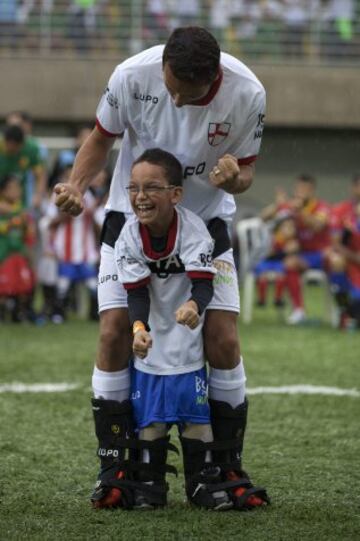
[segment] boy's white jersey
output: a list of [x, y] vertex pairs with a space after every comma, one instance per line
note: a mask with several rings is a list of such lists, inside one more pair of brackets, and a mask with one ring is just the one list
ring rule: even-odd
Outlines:
[[179, 206], [169, 231], [167, 247], [162, 254], [153, 252], [147, 230], [139, 222], [135, 215], [127, 220], [115, 245], [115, 254], [119, 278], [127, 290], [148, 284], [150, 299], [150, 310], [149, 323], [153, 344], [145, 360], [135, 357], [135, 367], [144, 372], [161, 375], [186, 373], [201, 368], [204, 364], [202, 330], [204, 314], [198, 327], [192, 330], [175, 322], [175, 311], [191, 297], [191, 278], [203, 278], [212, 279], [216, 271], [212, 264], [213, 241], [203, 221], [191, 212]]
[[265, 91], [258, 79], [243, 63], [225, 52], [221, 54], [221, 71], [209, 94], [197, 103], [177, 108], [164, 84], [162, 69], [162, 55], [164, 46], [156, 46], [128, 59], [115, 68], [97, 110], [97, 126], [102, 133], [111, 136], [124, 134], [112, 181], [107, 208], [127, 213], [132, 211], [125, 188], [129, 182], [131, 165], [147, 148], [158, 147], [174, 154], [181, 163], [184, 171], [184, 196], [181, 204], [207, 221], [217, 216], [229, 221], [235, 210], [234, 196], [210, 185], [209, 174], [219, 159], [227, 153], [237, 157], [239, 165], [251, 163], [255, 160], [260, 148], [265, 112]]

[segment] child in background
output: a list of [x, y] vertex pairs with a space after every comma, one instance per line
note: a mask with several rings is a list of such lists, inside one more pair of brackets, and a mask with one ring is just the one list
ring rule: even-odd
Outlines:
[[29, 213], [22, 208], [22, 189], [21, 184], [17, 176], [9, 174], [0, 180], [0, 200], [2, 204], [0, 212], [0, 301], [2, 317], [5, 317], [6, 309], [10, 308], [12, 321], [17, 322], [28, 320], [33, 321], [31, 306], [35, 279], [31, 264], [32, 252], [35, 241], [35, 229], [33, 221]]
[[[104, 215], [102, 204], [104, 197], [96, 198], [89, 189], [84, 196], [85, 206], [84, 212], [76, 218], [72, 218], [66, 214], [59, 211], [53, 202], [48, 209], [49, 226], [52, 237], [52, 245], [55, 256], [58, 262], [56, 322], [60, 323], [66, 318], [68, 299], [71, 287], [83, 281], [89, 293], [89, 319], [96, 320], [98, 316], [97, 311], [97, 281], [99, 254], [98, 240]], [[61, 181], [65, 183], [71, 172], [71, 166], [63, 171]], [[96, 187], [100, 183], [96, 180]]]
[[275, 276], [274, 281], [274, 305], [280, 308], [284, 306], [283, 294], [286, 287], [286, 271], [283, 261], [285, 257], [292, 254], [296, 254], [299, 250], [299, 244], [296, 234], [296, 226], [294, 218], [287, 212], [280, 212], [276, 219], [273, 235], [272, 249], [268, 257], [255, 266], [254, 272], [257, 278], [256, 282], [258, 299], [257, 302], [258, 306], [265, 306], [267, 293], [269, 282], [269, 275]]

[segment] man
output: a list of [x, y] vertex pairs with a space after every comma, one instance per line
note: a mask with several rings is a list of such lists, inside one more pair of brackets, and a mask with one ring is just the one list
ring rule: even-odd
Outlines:
[[[101, 453], [113, 453], [108, 441], [115, 445], [111, 427], [115, 424], [123, 435], [131, 422], [129, 395], [130, 382], [128, 364], [131, 353], [131, 338], [125, 291], [118, 284], [113, 247], [131, 207], [126, 188], [130, 178], [131, 165], [147, 148], [158, 147], [173, 153], [182, 164], [184, 173], [184, 196], [182, 205], [195, 213], [205, 221], [215, 242], [215, 265], [218, 271], [213, 298], [209, 305], [204, 326], [205, 352], [210, 365], [209, 392], [214, 440], [223, 440], [215, 454], [215, 461], [224, 464], [223, 481], [231, 480], [231, 493], [236, 508], [253, 507], [264, 504], [266, 500], [244, 492], [253, 490], [241, 467], [241, 455], [247, 415], [247, 403], [245, 395], [245, 377], [237, 333], [237, 318], [239, 310], [238, 286], [228, 231], [235, 209], [233, 194], [242, 193], [250, 187], [254, 174], [254, 163], [259, 150], [264, 120], [265, 92], [261, 84], [250, 70], [235, 58], [220, 52], [217, 42], [209, 32], [199, 27], [177, 28], [171, 35], [166, 45], [153, 47], [123, 62], [114, 71], [98, 107], [96, 127], [78, 153], [70, 183], [56, 185], [57, 203], [61, 209], [74, 215], [82, 211], [82, 196], [92, 178], [104, 164], [116, 136], [124, 135], [110, 190], [107, 216], [103, 231], [99, 279], [100, 343], [93, 378], [94, 395], [103, 397], [101, 403], [96, 405], [96, 429]], [[109, 480], [104, 483], [102, 470], [98, 482], [105, 498], [111, 487]], [[237, 464], [235, 475], [225, 466]]]

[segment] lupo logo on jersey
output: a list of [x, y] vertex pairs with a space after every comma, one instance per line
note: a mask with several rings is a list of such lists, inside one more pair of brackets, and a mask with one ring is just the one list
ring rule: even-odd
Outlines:
[[224, 122], [222, 123], [209, 123], [208, 132], [208, 141], [211, 146], [216, 146], [223, 142], [229, 134], [231, 126], [231, 123]]
[[157, 104], [159, 100], [157, 96], [147, 95], [140, 93], [135, 92], [133, 95], [134, 99], [142, 101], [149, 103]]

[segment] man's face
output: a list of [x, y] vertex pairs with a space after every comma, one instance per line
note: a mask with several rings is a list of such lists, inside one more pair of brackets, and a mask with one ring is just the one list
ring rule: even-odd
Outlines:
[[173, 100], [176, 107], [181, 107], [185, 105], [190, 105], [207, 95], [211, 87], [211, 84], [196, 83], [181, 81], [174, 76], [167, 62], [164, 66], [163, 71], [164, 83]]
[[148, 163], [149, 162], [142, 162], [133, 166], [129, 188], [130, 201], [134, 212], [142, 224], [148, 226], [151, 231], [160, 235], [165, 234], [171, 222], [174, 211], [174, 206], [180, 201], [182, 193], [182, 188], [177, 186], [170, 185], [161, 166]]
[[305, 182], [301, 180], [298, 180], [295, 185], [295, 187], [294, 194], [295, 198], [300, 200], [304, 203], [311, 199], [315, 196], [315, 189], [314, 185], [308, 182]]

